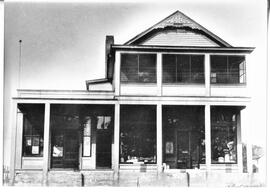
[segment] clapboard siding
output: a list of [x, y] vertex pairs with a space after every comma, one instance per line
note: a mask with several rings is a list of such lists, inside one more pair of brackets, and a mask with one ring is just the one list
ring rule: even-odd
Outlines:
[[162, 32], [158, 33], [141, 43], [141, 45], [148, 45], [167, 46], [197, 46], [212, 47], [216, 47], [220, 46], [205, 36], [204, 35], [188, 31], [168, 31], [166, 32]]

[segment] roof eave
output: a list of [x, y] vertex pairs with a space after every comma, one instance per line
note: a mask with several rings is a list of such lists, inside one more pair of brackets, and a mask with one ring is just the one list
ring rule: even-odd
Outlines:
[[219, 52], [236, 53], [250, 53], [256, 48], [254, 47], [204, 47], [184, 46], [154, 46], [148, 45], [150, 46], [140, 45], [120, 45], [114, 44], [113, 46], [112, 44], [112, 49], [116, 50], [120, 50], [137, 51], [142, 51], [157, 52], [161, 51], [172, 52], [211, 52], [215, 53]]

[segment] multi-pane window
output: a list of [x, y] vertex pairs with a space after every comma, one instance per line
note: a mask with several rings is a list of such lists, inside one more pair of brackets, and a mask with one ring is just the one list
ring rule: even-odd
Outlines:
[[238, 84], [245, 83], [246, 81], [245, 56], [230, 56], [216, 55], [212, 55], [211, 58], [211, 83], [214, 84]]
[[231, 107], [217, 106], [211, 108], [211, 143], [212, 159], [212, 163], [237, 163], [237, 131], [239, 125], [240, 127], [239, 116], [240, 110], [236, 107]]
[[20, 103], [19, 108], [23, 114], [23, 156], [43, 156], [43, 143], [44, 123], [44, 109], [45, 109], [44, 105], [40, 104], [21, 104]]
[[192, 83], [199, 84], [204, 83], [204, 56], [202, 55], [182, 55], [168, 54], [164, 54], [162, 60], [163, 72], [162, 77], [163, 75], [163, 83]]
[[156, 54], [122, 54], [121, 57], [121, 82], [126, 83], [156, 83]]

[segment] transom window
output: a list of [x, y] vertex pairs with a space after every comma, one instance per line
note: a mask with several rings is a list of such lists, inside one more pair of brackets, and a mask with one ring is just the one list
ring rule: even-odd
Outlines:
[[163, 69], [163, 83], [194, 83], [199, 84], [204, 83], [204, 55], [180, 55], [168, 54], [164, 54], [162, 59]]
[[211, 84], [237, 84], [246, 83], [246, 76], [245, 61], [245, 57], [243, 56], [228, 56], [216, 55], [212, 55], [211, 58]]
[[156, 54], [122, 54], [121, 57], [121, 82], [128, 83], [156, 83]]

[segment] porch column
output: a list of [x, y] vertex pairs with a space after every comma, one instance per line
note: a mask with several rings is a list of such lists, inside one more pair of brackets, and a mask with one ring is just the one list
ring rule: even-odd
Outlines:
[[115, 104], [114, 123], [114, 152], [113, 150], [114, 156], [113, 154], [114, 159], [113, 168], [115, 172], [118, 172], [119, 170], [119, 148], [120, 132], [120, 104], [118, 103]]
[[241, 125], [243, 132], [242, 137], [243, 135], [243, 143], [246, 143], [246, 146], [247, 170], [248, 173], [252, 173], [253, 171], [253, 169], [252, 164], [253, 166], [252, 157], [252, 133], [250, 129], [250, 120], [248, 110], [249, 110], [249, 106], [246, 106], [246, 108], [242, 110], [241, 111]]
[[211, 94], [210, 76], [211, 72], [210, 61], [210, 56], [209, 54], [205, 54], [205, 63], [204, 67], [205, 71], [205, 94], [206, 96], [210, 96]]
[[17, 105], [18, 105], [16, 101], [13, 101], [12, 118], [13, 120], [11, 130], [11, 134], [10, 151], [10, 167], [9, 172], [10, 170], [9, 179], [9, 185], [14, 185], [15, 175], [15, 162], [16, 140], [16, 135], [17, 129], [16, 131], [17, 109]]
[[16, 135], [16, 150], [15, 165], [15, 169], [21, 169], [22, 167], [22, 152], [23, 136], [23, 114], [18, 108], [17, 110], [17, 123], [16, 130], [17, 128]]
[[157, 121], [157, 138], [156, 136], [157, 142], [157, 148], [156, 146], [157, 152], [157, 160], [158, 172], [161, 172], [162, 170], [162, 106], [161, 104], [157, 104], [156, 123]]
[[161, 53], [157, 53], [157, 82], [158, 96], [162, 96], [162, 55]]
[[241, 120], [242, 116], [241, 118], [242, 111], [240, 111], [240, 113], [237, 117], [237, 158], [238, 170], [241, 174], [243, 171], [243, 159], [242, 144], [242, 138], [241, 131], [242, 133], [241, 126]]
[[49, 154], [50, 148], [49, 150], [50, 140], [50, 103], [46, 102], [45, 105], [44, 123], [44, 141], [43, 148], [44, 146], [43, 153], [43, 181], [42, 179], [43, 185], [47, 185], [48, 176], [49, 162]]
[[205, 106], [205, 149], [206, 167], [207, 171], [210, 171], [211, 167], [211, 113], [210, 106], [211, 105], [207, 104]]

